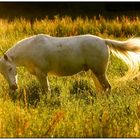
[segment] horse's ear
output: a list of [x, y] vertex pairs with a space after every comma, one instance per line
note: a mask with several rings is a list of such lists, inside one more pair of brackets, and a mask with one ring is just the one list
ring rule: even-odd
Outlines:
[[5, 53], [4, 55], [4, 59], [7, 61], [8, 61], [8, 57]]

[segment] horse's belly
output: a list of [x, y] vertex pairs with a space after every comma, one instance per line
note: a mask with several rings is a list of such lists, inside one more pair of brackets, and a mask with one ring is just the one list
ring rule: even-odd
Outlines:
[[56, 69], [52, 70], [49, 71], [49, 73], [54, 75], [61, 76], [70, 76], [76, 74], [81, 71], [85, 71], [89, 70], [89, 67], [85, 64], [81, 65], [73, 66], [65, 66], [61, 67], [61, 66]]
[[81, 71], [68, 71], [70, 72], [62, 71], [51, 71], [48, 73], [58, 76], [70, 76], [78, 73], [79, 72]]
[[62, 67], [64, 68], [60, 68], [56, 70], [52, 70], [48, 73], [55, 75], [60, 76], [70, 76], [76, 74], [84, 69], [81, 68], [83, 67], [76, 68], [66, 67]]

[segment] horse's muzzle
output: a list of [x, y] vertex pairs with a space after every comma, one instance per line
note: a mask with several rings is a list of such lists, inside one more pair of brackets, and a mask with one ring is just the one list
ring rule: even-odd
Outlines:
[[11, 86], [10, 87], [11, 90], [16, 90], [18, 88], [17, 85], [13, 85]]

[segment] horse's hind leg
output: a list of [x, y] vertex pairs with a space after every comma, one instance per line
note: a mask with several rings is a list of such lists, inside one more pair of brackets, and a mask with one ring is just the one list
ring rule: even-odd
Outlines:
[[105, 73], [102, 73], [96, 72], [92, 70], [93, 73], [93, 77], [95, 85], [98, 91], [102, 91], [100, 90], [106, 91], [110, 91], [111, 89], [111, 87], [109, 83]]
[[94, 75], [93, 78], [94, 76], [94, 81], [96, 86], [97, 84], [101, 86], [99, 87], [101, 87], [103, 91], [110, 91], [111, 89], [111, 87], [108, 81], [106, 74], [107, 66], [108, 68], [109, 52], [108, 47], [104, 44], [100, 44], [104, 46], [101, 47], [103, 47], [101, 51], [100, 49], [100, 52], [97, 53], [96, 56], [93, 57], [97, 57], [96, 59], [94, 58], [93, 60], [89, 59], [88, 64], [89, 67], [92, 71]]
[[97, 77], [96, 77], [94, 73], [92, 73], [92, 77], [96, 88], [96, 91], [99, 93], [103, 91], [103, 89]]

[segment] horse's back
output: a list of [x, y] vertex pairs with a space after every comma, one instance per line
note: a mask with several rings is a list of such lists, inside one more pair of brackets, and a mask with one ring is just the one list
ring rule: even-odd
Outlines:
[[104, 46], [105, 44], [102, 39], [96, 36], [90, 35], [83, 35], [67, 37], [54, 37], [42, 34], [40, 34], [28, 38], [21, 41], [17, 43], [14, 49], [15, 49], [17, 53], [17, 57], [21, 63], [27, 63], [25, 64], [28, 68], [29, 67], [31, 66], [40, 68], [44, 71], [48, 72], [49, 71], [58, 75], [71, 75], [78, 72], [83, 69], [87, 69], [87, 65], [91, 65], [96, 63], [97, 59], [99, 63], [104, 59], [104, 50], [106, 47]]

